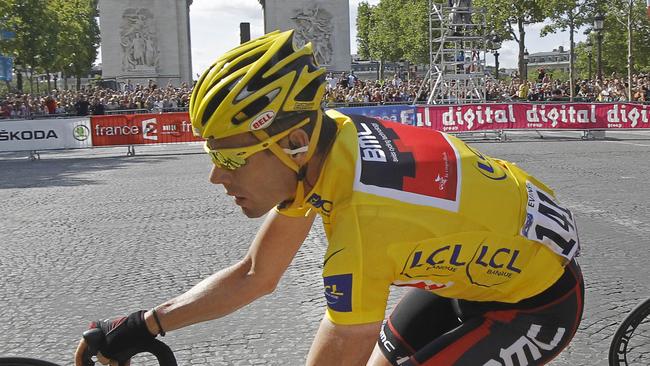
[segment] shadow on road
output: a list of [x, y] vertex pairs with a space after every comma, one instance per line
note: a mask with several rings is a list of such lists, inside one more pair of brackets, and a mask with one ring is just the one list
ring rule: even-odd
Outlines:
[[[177, 160], [178, 157], [171, 155], [118, 157], [112, 156], [90, 157], [68, 157], [31, 161], [26, 158], [22, 159], [15, 156], [11, 159], [4, 160], [0, 159], [0, 189], [45, 187], [67, 187], [98, 184], [105, 181], [93, 178], [94, 173], [124, 168], [130, 166], [144, 164], [150, 165], [172, 160]], [[4, 155], [2, 157], [7, 158], [10, 156]]]

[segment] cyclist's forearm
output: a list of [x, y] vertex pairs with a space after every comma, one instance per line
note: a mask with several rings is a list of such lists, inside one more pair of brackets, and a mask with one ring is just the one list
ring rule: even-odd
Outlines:
[[[271, 292], [274, 287], [256, 277], [250, 270], [250, 262], [244, 261], [220, 271], [205, 279], [183, 294], [158, 306], [157, 313], [165, 332], [191, 325], [197, 323], [218, 318], [229, 314], [259, 297]], [[145, 314], [145, 319], [150, 330], [154, 333], [160, 333], [150, 311]]]

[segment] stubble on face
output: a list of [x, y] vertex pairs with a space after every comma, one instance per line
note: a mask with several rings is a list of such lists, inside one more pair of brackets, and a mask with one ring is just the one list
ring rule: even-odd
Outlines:
[[246, 216], [250, 218], [257, 218], [264, 215], [280, 203], [294, 196], [297, 183], [296, 178], [296, 174], [276, 157], [272, 152], [266, 150], [252, 156], [245, 167], [246, 171], [242, 170], [237, 183], [246, 194], [245, 199], [241, 202], [237, 202]]

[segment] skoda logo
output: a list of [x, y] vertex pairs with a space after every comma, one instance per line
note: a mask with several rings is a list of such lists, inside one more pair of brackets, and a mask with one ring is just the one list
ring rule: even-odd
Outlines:
[[84, 141], [88, 139], [90, 132], [87, 126], [83, 125], [78, 125], [74, 127], [73, 132], [73, 136], [76, 140], [80, 141]]

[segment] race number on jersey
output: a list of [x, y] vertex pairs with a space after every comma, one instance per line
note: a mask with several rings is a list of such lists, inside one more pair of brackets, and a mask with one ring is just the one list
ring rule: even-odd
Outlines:
[[521, 232], [524, 237], [542, 243], [554, 252], [570, 261], [575, 256], [579, 253], [580, 248], [577, 229], [573, 216], [570, 210], [558, 204], [551, 195], [542, 190], [534, 184], [527, 180], [526, 185], [528, 196], [526, 208], [527, 208], [527, 217]]

